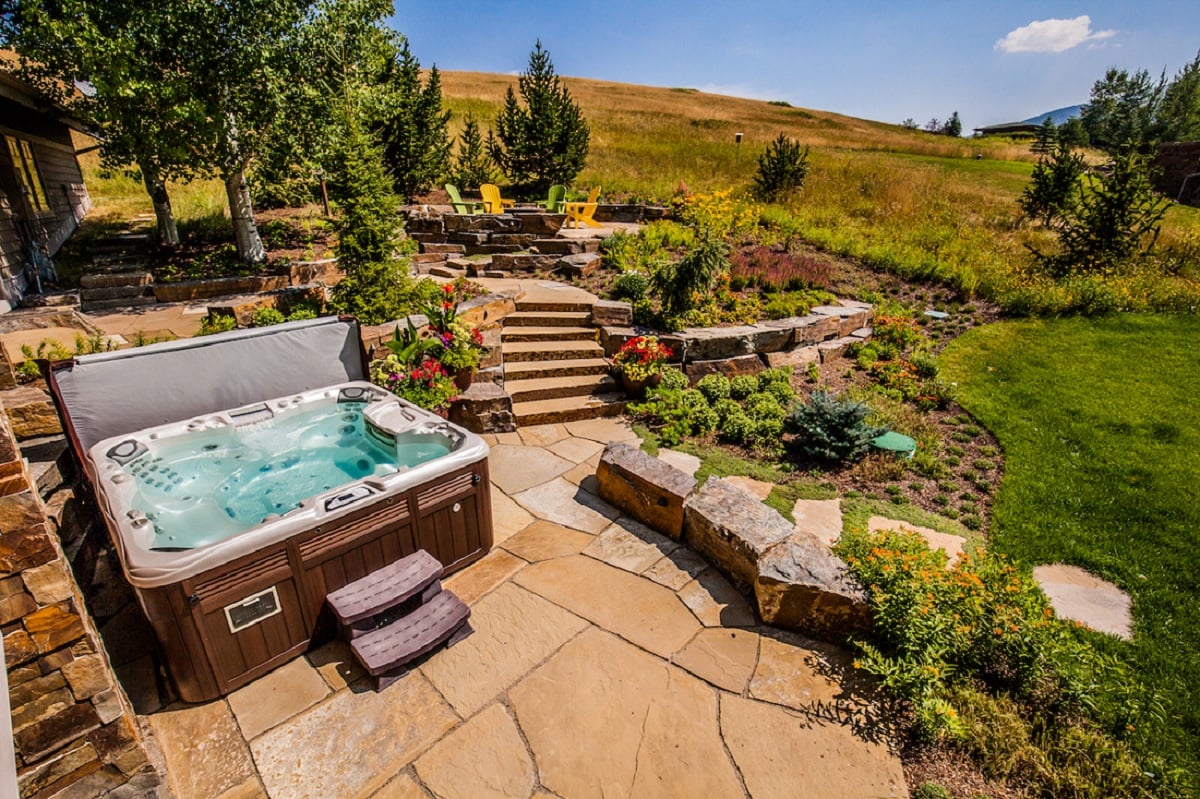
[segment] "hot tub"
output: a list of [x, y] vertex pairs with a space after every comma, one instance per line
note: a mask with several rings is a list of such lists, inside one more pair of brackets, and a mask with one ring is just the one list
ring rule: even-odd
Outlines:
[[477, 436], [363, 381], [350, 381], [106, 438], [88, 448], [86, 459], [100, 507], [127, 575], [157, 636], [169, 672], [183, 700], [200, 702], [228, 693], [291, 658], [333, 632], [324, 604], [327, 593], [417, 550], [426, 549], [451, 572], [485, 555], [492, 543], [486, 444]]

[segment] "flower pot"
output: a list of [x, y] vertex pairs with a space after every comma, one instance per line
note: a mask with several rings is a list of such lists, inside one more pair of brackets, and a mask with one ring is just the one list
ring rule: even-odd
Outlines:
[[473, 382], [473, 378], [475, 370], [469, 367], [465, 367], [456, 371], [454, 378], [455, 386], [461, 391], [465, 391], [470, 388]]
[[644, 398], [647, 388], [656, 387], [661, 382], [662, 374], [657, 374], [653, 375], [646, 379], [642, 380], [633, 380], [623, 371], [620, 375], [622, 385], [628, 397], [636, 399]]

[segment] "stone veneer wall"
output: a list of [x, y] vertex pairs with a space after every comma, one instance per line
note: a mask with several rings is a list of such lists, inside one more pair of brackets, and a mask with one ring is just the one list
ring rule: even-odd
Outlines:
[[0, 625], [6, 664], [19, 789], [22, 797], [78, 796], [83, 797], [153, 797], [167, 794], [151, 762], [134, 714], [116, 679], [47, 513], [18, 449], [5, 413], [0, 413]]

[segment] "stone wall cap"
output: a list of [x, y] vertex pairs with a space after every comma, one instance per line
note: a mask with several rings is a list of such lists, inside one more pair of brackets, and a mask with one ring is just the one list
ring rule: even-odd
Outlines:
[[811, 308], [811, 314], [816, 314], [828, 316], [850, 317], [862, 312], [862, 308], [855, 307], [839, 306], [822, 305]]
[[601, 456], [601, 462], [621, 471], [638, 474], [656, 486], [679, 497], [687, 497], [695, 489], [696, 479], [681, 470], [654, 457], [632, 445], [621, 442], [608, 442]]
[[795, 585], [814, 587], [861, 602], [866, 602], [866, 591], [850, 572], [846, 564], [823, 542], [810, 532], [795, 531], [787, 539], [771, 548], [759, 561], [759, 581], [766, 580]]

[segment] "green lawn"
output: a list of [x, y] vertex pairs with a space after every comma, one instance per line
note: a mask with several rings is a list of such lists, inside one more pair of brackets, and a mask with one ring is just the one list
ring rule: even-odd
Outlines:
[[1196, 349], [1200, 336], [1200, 318], [1125, 315], [1108, 318], [1006, 322], [975, 329], [954, 342], [942, 357], [943, 375], [958, 383], [962, 404], [997, 436], [1006, 453], [1006, 474], [996, 499], [991, 546], [1030, 564], [1063, 561], [1081, 566], [1119, 584], [1133, 596], [1135, 639], [1128, 644], [1095, 634], [1098, 645], [1128, 663], [1137, 675], [1162, 695], [1169, 718], [1144, 734], [1145, 749], [1188, 771], [1194, 788], [1200, 781], [1200, 589], [1200, 426], [1196, 413], [1200, 388]]

